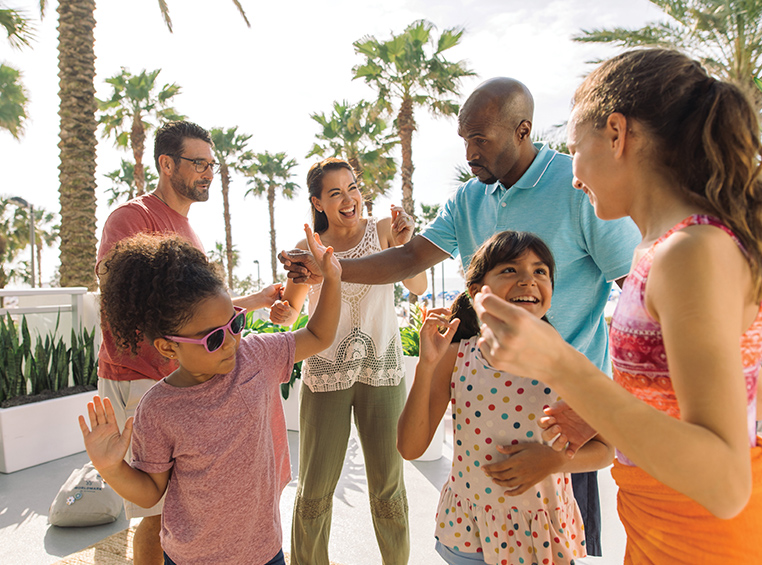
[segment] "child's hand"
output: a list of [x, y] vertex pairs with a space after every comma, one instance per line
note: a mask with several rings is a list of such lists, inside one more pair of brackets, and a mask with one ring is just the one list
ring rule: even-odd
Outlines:
[[91, 429], [87, 426], [84, 416], [79, 416], [79, 422], [87, 452], [93, 464], [99, 471], [106, 470], [121, 464], [129, 447], [132, 433], [133, 421], [132, 416], [127, 420], [123, 433], [119, 432], [113, 407], [110, 399], [106, 398], [101, 403], [101, 398], [96, 395], [92, 402], [88, 402], [88, 412]]
[[481, 467], [486, 475], [492, 479], [494, 483], [506, 488], [504, 495], [509, 496], [518, 496], [551, 474], [559, 471], [565, 460], [565, 456], [540, 443], [519, 443], [517, 444], [497, 447], [499, 452], [509, 456], [506, 460]]
[[392, 221], [391, 226], [391, 234], [396, 246], [406, 244], [412, 237], [415, 226], [414, 220], [406, 213], [402, 207], [394, 205], [391, 205], [391, 217]]
[[[454, 334], [460, 322], [458, 318], [448, 321], [447, 317], [450, 315], [450, 310], [446, 308], [436, 308], [428, 311], [425, 319], [419, 333], [420, 341], [420, 362], [435, 365], [442, 359], [451, 343]], [[445, 329], [444, 334], [439, 330]]]
[[543, 429], [542, 436], [544, 441], [552, 442], [551, 447], [557, 451], [562, 451], [566, 448], [565, 453], [569, 458], [573, 458], [577, 451], [592, 438], [597, 435], [596, 431], [562, 400], [543, 410], [547, 416], [540, 418], [538, 424]]
[[338, 260], [334, 255], [333, 248], [323, 246], [319, 234], [314, 234], [309, 226], [306, 224], [304, 225], [307, 243], [310, 251], [318, 264], [324, 278], [331, 279], [336, 279], [340, 280], [341, 274], [341, 266]]

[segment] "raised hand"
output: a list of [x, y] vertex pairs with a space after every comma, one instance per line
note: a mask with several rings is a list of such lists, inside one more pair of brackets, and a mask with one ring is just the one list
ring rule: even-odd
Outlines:
[[79, 416], [79, 422], [87, 452], [93, 464], [99, 471], [106, 470], [121, 464], [129, 447], [132, 434], [133, 418], [128, 418], [123, 433], [119, 432], [113, 407], [110, 399], [106, 398], [101, 401], [100, 397], [96, 395], [93, 400], [87, 404], [90, 427], [88, 427], [84, 416]]
[[332, 247], [325, 247], [321, 242], [319, 234], [314, 234], [307, 223], [304, 227], [308, 246], [314, 260], [317, 263], [319, 270], [325, 278], [334, 278], [340, 280], [342, 268], [339, 262], [335, 255]]
[[552, 441], [551, 446], [555, 451], [564, 451], [569, 458], [573, 458], [577, 451], [592, 438], [597, 435], [596, 431], [562, 400], [545, 409], [546, 416], [541, 418], [538, 423], [543, 430], [542, 437], [544, 441]]
[[549, 447], [539, 443], [518, 443], [516, 444], [496, 447], [499, 452], [508, 456], [505, 460], [481, 467], [484, 473], [496, 484], [507, 489], [503, 493], [507, 496], [517, 496], [522, 494], [549, 475], [559, 471], [564, 461], [564, 456], [556, 452]]
[[401, 206], [391, 205], [391, 216], [392, 220], [391, 227], [391, 234], [396, 246], [405, 244], [412, 238], [415, 226], [415, 223], [412, 217], [407, 214]]
[[450, 310], [446, 308], [437, 308], [429, 310], [419, 332], [420, 344], [420, 362], [435, 366], [443, 357], [447, 351], [453, 336], [459, 324], [460, 320], [456, 318], [452, 320], [448, 321]]
[[277, 257], [287, 271], [287, 277], [298, 284], [318, 284], [322, 282], [322, 276], [319, 265], [309, 251], [298, 249], [293, 249], [289, 251], [281, 251]]

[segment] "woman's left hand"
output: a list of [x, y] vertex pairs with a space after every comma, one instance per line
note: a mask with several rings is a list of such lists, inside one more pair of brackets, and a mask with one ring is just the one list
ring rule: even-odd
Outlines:
[[415, 223], [412, 217], [407, 214], [401, 206], [391, 205], [391, 216], [392, 220], [391, 227], [391, 236], [396, 246], [405, 244], [412, 238], [415, 226]]
[[481, 467], [486, 475], [491, 478], [494, 483], [502, 487], [506, 487], [504, 494], [508, 496], [517, 496], [522, 494], [549, 475], [559, 471], [565, 460], [565, 456], [540, 443], [520, 443], [511, 445], [497, 447], [499, 452], [508, 456], [505, 460]]

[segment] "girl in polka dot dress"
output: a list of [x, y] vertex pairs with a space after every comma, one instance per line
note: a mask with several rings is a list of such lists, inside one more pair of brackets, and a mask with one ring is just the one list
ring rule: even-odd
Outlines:
[[552, 254], [542, 240], [530, 233], [508, 231], [499, 233], [485, 242], [473, 256], [466, 276], [468, 289], [455, 300], [450, 317], [447, 309], [431, 309], [420, 331], [421, 353], [410, 395], [398, 424], [398, 449], [405, 459], [414, 459], [426, 450], [447, 407], [452, 404], [454, 443], [452, 472], [441, 493], [436, 520], [437, 551], [449, 564], [569, 564], [586, 555], [583, 525], [572, 491], [570, 473], [595, 470], [609, 465], [613, 458], [613, 449], [598, 437], [581, 448], [573, 460], [543, 444], [537, 422], [544, 408], [560, 398], [540, 381], [523, 378], [491, 368], [483, 359], [477, 346], [480, 325], [469, 299], [486, 284], [498, 295], [543, 319], [551, 304], [554, 264]]

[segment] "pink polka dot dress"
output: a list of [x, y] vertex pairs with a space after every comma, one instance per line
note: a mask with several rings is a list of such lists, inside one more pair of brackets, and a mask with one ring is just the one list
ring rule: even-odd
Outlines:
[[550, 475], [523, 494], [513, 497], [504, 495], [505, 490], [485, 475], [481, 467], [507, 458], [496, 450], [499, 445], [542, 441], [538, 424], [543, 408], [560, 398], [542, 382], [514, 376], [490, 367], [481, 356], [474, 338], [461, 341], [451, 381], [454, 450], [451, 476], [442, 490], [437, 512], [435, 537], [444, 545], [462, 552], [473, 553], [481, 552], [486, 563], [492, 565], [573, 564], [575, 559], [586, 555], [582, 520], [572, 492], [571, 477], [567, 472]]

